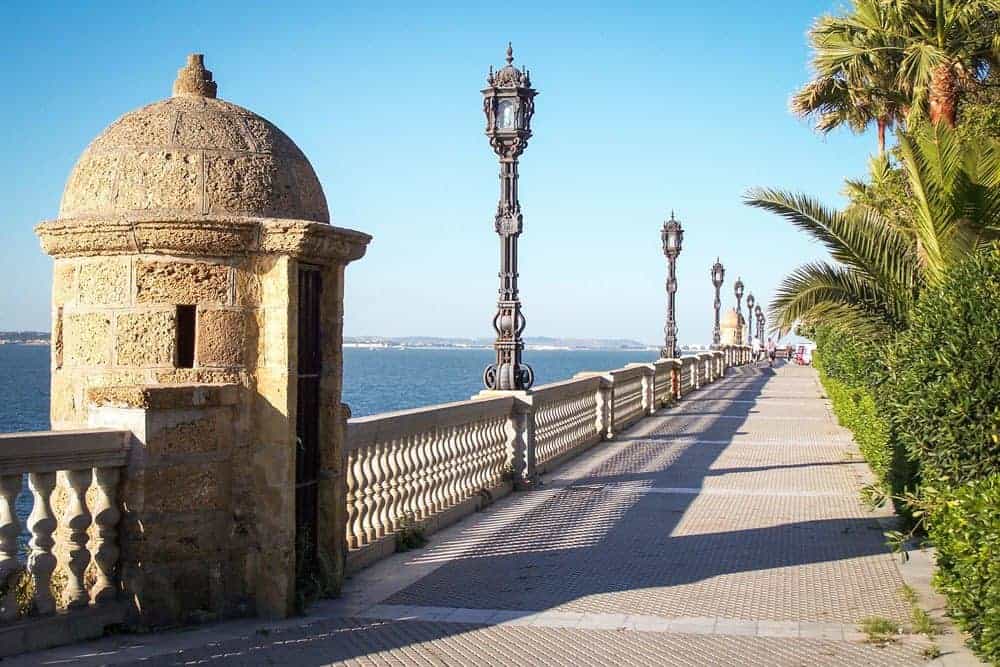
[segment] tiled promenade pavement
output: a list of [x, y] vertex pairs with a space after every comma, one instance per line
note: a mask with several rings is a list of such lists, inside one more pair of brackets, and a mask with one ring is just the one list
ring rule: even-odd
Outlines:
[[193, 632], [100, 642], [44, 654], [47, 663], [57, 659], [73, 664], [138, 661], [151, 665], [212, 664], [502, 665], [921, 665], [921, 642], [908, 637], [884, 648], [865, 643], [855, 624], [866, 616], [882, 616], [906, 625], [910, 609], [899, 594], [903, 582], [874, 517], [858, 502], [858, 490], [870, 477], [849, 436], [829, 415], [812, 368], [785, 367], [737, 373], [691, 396], [543, 478], [537, 491], [516, 494], [435, 537], [425, 549], [394, 556], [350, 579], [343, 599], [318, 605], [308, 617], [265, 626], [261, 620], [224, 624]]

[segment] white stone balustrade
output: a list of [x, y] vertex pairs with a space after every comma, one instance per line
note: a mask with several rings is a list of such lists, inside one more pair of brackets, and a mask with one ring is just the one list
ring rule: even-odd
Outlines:
[[[26, 611], [33, 617], [53, 614], [57, 608], [76, 609], [104, 605], [116, 599], [116, 571], [118, 559], [117, 528], [120, 517], [117, 490], [120, 468], [125, 465], [131, 434], [127, 431], [104, 429], [0, 434], [0, 579], [7, 594], [0, 600], [0, 621], [15, 622], [22, 616], [16, 597], [17, 580], [26, 573], [31, 579], [31, 597]], [[25, 524], [31, 536], [25, 554], [19, 550], [18, 541], [22, 528], [15, 504], [23, 489], [25, 477], [32, 496], [32, 508]], [[54, 492], [61, 477], [66, 501], [58, 514], [52, 505]], [[57, 591], [53, 591], [53, 575], [59, 565], [64, 573]], [[85, 575], [93, 560], [96, 578], [91, 586]], [[66, 544], [57, 544], [57, 529], [61, 525], [65, 530]], [[88, 491], [95, 486], [93, 506], [88, 503]]]
[[700, 387], [705, 385], [711, 382], [713, 378], [711, 364], [713, 357], [712, 353], [708, 352], [696, 354], [698, 361], [697, 367], [698, 381], [697, 386]]
[[661, 359], [654, 362], [654, 403], [656, 408], [665, 407], [675, 400], [679, 386], [681, 362], [677, 359]]
[[646, 390], [647, 379], [652, 377], [652, 369], [645, 365], [638, 365], [609, 371], [608, 375], [612, 378], [612, 435], [620, 433], [634, 423], [649, 413]]
[[680, 379], [679, 398], [698, 388], [698, 374], [697, 369], [698, 359], [694, 356], [686, 356], [681, 358], [681, 370]]
[[561, 460], [577, 454], [600, 441], [606, 436], [609, 418], [608, 408], [611, 400], [610, 384], [601, 376], [592, 376], [541, 386], [531, 392], [534, 424], [534, 444], [537, 472], [549, 469]]
[[346, 538], [349, 548], [358, 549], [410, 524], [415, 524], [467, 499], [497, 486], [512, 475], [523, 455], [514, 424], [514, 398], [509, 396], [461, 402], [348, 420], [345, 470], [347, 498]]

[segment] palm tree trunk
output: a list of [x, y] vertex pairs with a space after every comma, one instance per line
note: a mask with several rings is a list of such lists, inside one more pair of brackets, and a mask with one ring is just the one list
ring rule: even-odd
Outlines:
[[936, 68], [932, 75], [929, 98], [930, 118], [933, 123], [945, 122], [951, 127], [955, 127], [957, 120], [958, 87], [955, 73], [950, 63], [943, 63]]
[[885, 118], [881, 117], [877, 119], [878, 135], [878, 146], [879, 144], [878, 156], [883, 156], [885, 149], [885, 144], [886, 130], [888, 122]]

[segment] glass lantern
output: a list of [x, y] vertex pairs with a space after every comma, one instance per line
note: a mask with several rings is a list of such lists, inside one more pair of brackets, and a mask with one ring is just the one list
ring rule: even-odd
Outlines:
[[725, 271], [723, 265], [718, 261], [713, 265], [712, 270], [712, 280], [714, 285], [718, 287], [722, 285], [724, 281], [724, 273]]
[[498, 101], [497, 108], [496, 124], [498, 129], [507, 130], [514, 130], [519, 129], [518, 106], [516, 99], [505, 98]]
[[669, 255], [675, 255], [681, 253], [683, 238], [683, 230], [679, 222], [672, 217], [664, 226], [662, 232], [662, 237], [664, 252]]

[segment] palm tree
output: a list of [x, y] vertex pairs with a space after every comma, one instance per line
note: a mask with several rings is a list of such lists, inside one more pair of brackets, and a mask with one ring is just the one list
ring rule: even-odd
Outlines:
[[940, 282], [948, 268], [977, 249], [1000, 237], [1000, 142], [993, 140], [962, 143], [958, 132], [945, 125], [936, 124], [911, 134], [902, 134], [899, 139], [902, 166], [905, 170], [912, 203], [911, 220], [917, 255], [925, 280], [930, 283]]
[[[910, 214], [891, 221], [884, 212], [873, 206], [854, 205], [843, 211], [834, 211], [805, 196], [774, 190], [756, 189], [748, 192], [745, 203], [780, 215], [824, 244], [835, 262], [815, 262], [800, 267], [784, 280], [771, 307], [771, 320], [783, 333], [797, 322], [834, 322], [871, 336], [904, 329], [921, 285], [939, 282], [949, 267], [1000, 235], [1000, 142], [961, 143], [955, 130], [940, 124], [899, 135], [901, 160], [913, 209]], [[900, 227], [899, 221], [908, 221], [909, 229]]]
[[1000, 0], [895, 0], [902, 15], [909, 18], [903, 25], [908, 29], [900, 35], [905, 44], [901, 78], [910, 83], [916, 108], [923, 109], [925, 97], [930, 117], [933, 123], [945, 122], [952, 127], [956, 126], [958, 104], [961, 93], [976, 85], [1000, 59], [1000, 41], [997, 34]]
[[962, 94], [980, 83], [993, 67], [1000, 63], [1000, 39], [997, 34], [1000, 0], [855, 0], [853, 12], [837, 19], [843, 26], [838, 34], [844, 36], [817, 52], [814, 60], [818, 71], [861, 73], [870, 68], [872, 61], [884, 61], [897, 68], [893, 87], [909, 100], [909, 120], [916, 120], [928, 114], [933, 123], [943, 122], [955, 127], [957, 107]]
[[[853, 0], [853, 11], [845, 15], [820, 17], [808, 34], [813, 51], [812, 66], [815, 77], [792, 96], [791, 105], [792, 112], [801, 117], [815, 117], [816, 129], [824, 133], [845, 125], [857, 133], [864, 132], [873, 123], [877, 126], [880, 155], [885, 151], [886, 131], [903, 119], [908, 100], [897, 84], [901, 59], [898, 40], [892, 42], [893, 25], [896, 15], [884, 0]], [[845, 53], [856, 54], [851, 58], [844, 58]]]

